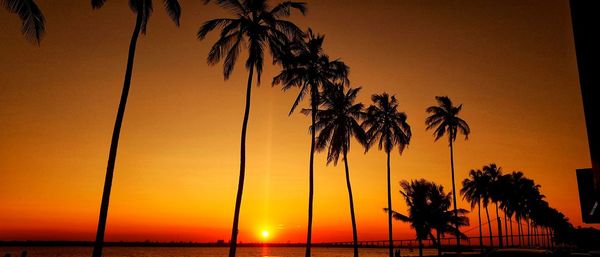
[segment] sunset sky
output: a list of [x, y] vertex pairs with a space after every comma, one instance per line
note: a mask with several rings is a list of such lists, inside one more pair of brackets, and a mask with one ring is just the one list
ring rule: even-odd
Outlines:
[[[357, 100], [370, 105], [370, 94], [385, 92], [396, 95], [413, 131], [412, 142], [401, 157], [395, 150], [392, 160], [393, 201], [396, 211], [407, 211], [399, 192], [399, 180], [424, 178], [441, 184], [451, 191], [448, 142], [435, 142], [430, 131], [425, 131], [425, 108], [435, 104], [435, 95], [446, 95], [463, 105], [462, 117], [471, 125], [472, 133], [467, 141], [458, 139], [455, 149], [456, 179], [461, 182], [471, 170], [495, 161], [506, 173], [517, 169], [536, 181], [552, 206], [565, 213], [576, 227], [582, 224], [574, 169], [591, 166], [577, 73], [568, 0], [538, 1], [375, 1], [309, 0], [307, 16], [293, 15], [290, 19], [299, 25], [325, 35], [324, 49], [332, 58], [340, 58], [350, 66], [351, 86], [363, 88]], [[101, 10], [92, 11], [89, 1], [38, 1], [47, 21], [47, 33], [39, 47], [27, 42], [20, 32], [19, 17], [0, 9], [0, 240], [94, 240], [110, 140], [123, 81], [128, 45], [136, 18], [124, 1], [108, 1]], [[217, 33], [210, 34], [204, 42], [196, 39], [197, 28], [206, 20], [231, 15], [213, 5], [202, 5], [200, 1], [182, 0], [182, 24], [178, 29], [167, 16], [160, 1], [156, 1], [147, 34], [139, 39], [129, 100], [122, 131], [108, 218], [106, 240], [210, 241], [229, 240], [239, 169], [239, 141], [247, 76], [242, 55], [230, 80], [223, 81], [222, 66], [208, 66], [205, 59]], [[309, 118], [299, 114], [287, 115], [297, 91], [283, 92], [269, 83], [279, 69], [266, 60], [261, 87], [254, 87], [247, 142], [247, 174], [240, 219], [240, 238], [242, 242], [260, 241], [263, 230], [269, 232], [269, 242], [305, 242], [308, 196]], [[359, 240], [383, 240], [387, 238], [387, 217], [381, 208], [387, 206], [385, 153], [373, 149], [367, 153], [354, 141], [349, 160], [357, 220]], [[325, 165], [324, 154], [318, 154], [315, 164], [315, 192], [313, 241], [351, 241], [352, 237], [343, 166]], [[414, 239], [414, 232], [405, 224], [394, 222], [395, 239]], [[468, 203], [459, 200], [459, 207], [468, 208]], [[477, 223], [477, 215], [471, 215], [473, 225]], [[476, 229], [466, 234], [477, 235]]]

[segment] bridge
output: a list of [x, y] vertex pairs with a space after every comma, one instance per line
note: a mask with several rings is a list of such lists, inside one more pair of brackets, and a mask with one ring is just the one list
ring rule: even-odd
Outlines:
[[[471, 234], [466, 237], [461, 239], [461, 247], [468, 249], [473, 249], [492, 248], [501, 246], [515, 248], [554, 248], [555, 245], [553, 232], [551, 230], [528, 225], [527, 223], [523, 223], [519, 224], [514, 221], [507, 222], [509, 229], [508, 233], [504, 231], [506, 227], [502, 228], [504, 235], [499, 236], [487, 233], [489, 231], [487, 222], [481, 225], [484, 231], [481, 244], [478, 231], [479, 226], [470, 227], [468, 230], [461, 231], [465, 234]], [[358, 242], [358, 246], [362, 248], [385, 248], [389, 247], [389, 240], [364, 240]], [[394, 248], [415, 249], [419, 247], [419, 242], [415, 239], [403, 239], [399, 240], [393, 240], [393, 244]], [[329, 242], [313, 243], [313, 246], [330, 247], [353, 247], [353, 241], [342, 241], [340, 242]], [[443, 236], [440, 240], [440, 248], [445, 249], [451, 249], [455, 248], [456, 242], [456, 237], [452, 236]], [[439, 248], [432, 239], [427, 239], [422, 241], [423, 248]], [[493, 218], [490, 224], [497, 223], [493, 227], [503, 224], [498, 217], [495, 221]], [[513, 233], [512, 226], [516, 226], [517, 232]], [[522, 233], [518, 235], [519, 226]]]

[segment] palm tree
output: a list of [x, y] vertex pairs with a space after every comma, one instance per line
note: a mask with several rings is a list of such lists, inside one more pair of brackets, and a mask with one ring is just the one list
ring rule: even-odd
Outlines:
[[497, 166], [497, 165], [493, 163], [483, 167], [483, 171], [485, 176], [489, 179], [489, 186], [488, 190], [491, 201], [495, 204], [496, 218], [498, 229], [497, 231], [498, 235], [499, 247], [501, 248], [503, 247], [502, 232], [502, 226], [499, 215], [499, 209], [498, 204], [502, 199], [502, 195], [504, 191], [501, 184], [502, 168]]
[[[109, 153], [108, 165], [104, 185], [98, 225], [95, 243], [93, 253], [93, 257], [101, 257], [102, 251], [111, 189], [120, 133], [122, 123], [130, 87], [132, 72], [137, 40], [140, 33], [145, 34], [148, 21], [152, 11], [152, 0], [130, 0], [129, 4], [132, 10], [136, 15], [136, 21], [130, 43], [124, 83], [113, 132]], [[166, 10], [170, 17], [178, 27], [181, 11], [180, 6], [177, 0], [164, 0], [164, 5]], [[91, 3], [93, 9], [101, 8], [107, 0], [92, 0]]]
[[220, 37], [211, 48], [207, 59], [208, 65], [215, 65], [223, 59], [223, 70], [224, 78], [228, 79], [233, 70], [241, 49], [244, 45], [248, 47], [248, 58], [244, 66], [249, 70], [246, 91], [246, 97], [244, 115], [242, 124], [240, 154], [240, 170], [232, 230], [231, 235], [229, 256], [234, 257], [236, 253], [238, 230], [239, 214], [241, 206], [245, 174], [245, 147], [247, 126], [250, 109], [251, 93], [254, 70], [257, 74], [257, 83], [260, 84], [264, 59], [264, 50], [267, 46], [275, 60], [281, 52], [282, 45], [292, 39], [300, 37], [303, 33], [295, 24], [282, 18], [288, 17], [293, 9], [298, 9], [303, 15], [306, 10], [306, 4], [288, 1], [281, 3], [270, 9], [266, 0], [241, 1], [237, 0], [217, 0], [216, 2], [219, 6], [232, 12], [236, 18], [219, 18], [206, 21], [200, 28], [197, 35], [199, 40], [203, 40], [209, 32], [217, 28], [221, 29]]
[[[454, 211], [449, 211], [450, 203], [451, 193], [445, 194], [442, 186], [439, 186], [432, 182], [422, 179], [410, 181], [404, 180], [399, 183], [402, 188], [400, 192], [405, 200], [408, 207], [408, 216], [392, 210], [390, 211], [395, 219], [410, 223], [412, 228], [415, 230], [419, 246], [419, 256], [423, 256], [422, 247], [423, 249], [423, 241], [430, 237], [438, 247], [438, 255], [440, 252], [440, 236], [447, 232], [454, 233], [464, 238], [467, 236], [456, 229], [455, 225], [466, 226], [470, 223], [465, 214], [469, 212], [461, 208], [458, 211], [459, 215], [455, 215]], [[432, 229], [436, 229], [437, 237], [432, 234]], [[390, 209], [384, 208], [384, 212]]]
[[21, 31], [27, 40], [31, 42], [39, 45], [45, 31], [45, 19], [41, 11], [38, 7], [34, 0], [0, 0], [0, 4], [5, 8], [11, 13], [16, 13], [22, 21]]
[[[462, 108], [462, 104], [458, 106], [454, 106], [451, 100], [446, 96], [435, 96], [438, 103], [438, 106], [431, 106], [425, 110], [427, 113], [431, 114], [426, 120], [427, 130], [434, 129], [435, 142], [447, 133], [449, 142], [452, 180], [452, 185], [453, 205], [455, 214], [458, 218], [454, 173], [453, 144], [459, 132], [464, 135], [467, 140], [470, 133], [470, 129], [467, 123], [462, 119], [458, 115]], [[458, 224], [456, 224], [457, 232], [456, 238], [457, 244], [457, 250], [460, 251], [460, 237], [458, 233]]]
[[[358, 257], [358, 242], [352, 191], [350, 180], [349, 169], [347, 154], [350, 149], [350, 141], [353, 137], [360, 143], [366, 146], [367, 140], [365, 133], [359, 123], [364, 116], [363, 107], [363, 103], [354, 103], [357, 95], [361, 88], [349, 88], [347, 92], [344, 92], [343, 85], [339, 84], [326, 89], [322, 96], [322, 109], [316, 110], [316, 122], [312, 130], [319, 133], [316, 142], [316, 147], [317, 151], [321, 151], [327, 148], [327, 164], [333, 162], [336, 166], [341, 153], [344, 162], [346, 181], [348, 191], [353, 234], [354, 250], [354, 256]], [[307, 115], [313, 110], [304, 108], [303, 113]]]
[[481, 204], [482, 200], [486, 198], [487, 193], [486, 182], [487, 182], [482, 171], [480, 170], [470, 170], [469, 174], [469, 178], [464, 179], [462, 183], [462, 188], [460, 192], [463, 197], [463, 199], [468, 201], [471, 206], [472, 211], [476, 205], [478, 209], [478, 217], [480, 240], [480, 247], [483, 252], [483, 239], [481, 217]]
[[521, 194], [523, 205], [522, 203], [523, 209], [523, 216], [527, 225], [527, 243], [529, 247], [531, 244], [531, 233], [530, 229], [532, 216], [534, 208], [542, 201], [545, 196], [541, 194], [539, 190], [541, 186], [537, 184], [531, 179], [525, 178], [522, 183]]
[[518, 189], [516, 185], [518, 180], [523, 176], [523, 172], [513, 172], [511, 173], [502, 175], [500, 179], [500, 183], [499, 187], [503, 188], [502, 200], [500, 203], [500, 208], [502, 208], [505, 214], [508, 218], [508, 223], [510, 223], [510, 227], [507, 229], [505, 229], [507, 234], [510, 233], [510, 245], [513, 246], [515, 245], [514, 241], [513, 224], [513, 216], [516, 216], [516, 208], [518, 208], [517, 204], [519, 196]]
[[384, 210], [392, 213], [394, 219], [410, 223], [410, 226], [415, 230], [419, 248], [419, 256], [423, 256], [423, 245], [422, 241], [430, 237], [432, 228], [430, 222], [428, 222], [430, 215], [428, 205], [428, 200], [431, 182], [422, 179], [410, 181], [404, 180], [400, 182], [402, 190], [400, 191], [408, 207], [408, 215], [404, 215], [398, 212], [385, 208]]
[[[504, 214], [504, 229], [505, 245], [508, 246], [509, 242], [508, 216], [508, 211], [505, 204], [508, 200], [508, 196], [509, 194], [508, 190], [511, 188], [510, 183], [509, 175], [500, 175], [496, 181], [493, 186], [494, 189], [492, 190], [495, 198], [497, 198], [499, 204]], [[512, 228], [512, 223], [511, 226]]]
[[458, 210], [459, 215], [457, 216], [450, 210], [451, 202], [451, 193], [445, 193], [443, 187], [432, 182], [432, 186], [429, 197], [430, 205], [433, 206], [432, 211], [432, 227], [436, 230], [437, 240], [433, 240], [438, 247], [438, 256], [441, 256], [441, 237], [447, 233], [455, 234], [460, 233], [461, 237], [466, 238], [466, 235], [457, 230], [455, 226], [458, 223], [460, 227], [469, 225], [469, 219], [465, 216], [470, 212], [460, 208]]
[[324, 39], [323, 35], [314, 34], [312, 30], [308, 29], [306, 40], [296, 40], [291, 42], [288, 47], [285, 47], [281, 59], [283, 66], [282, 72], [273, 78], [272, 85], [281, 84], [284, 92], [294, 87], [301, 88], [295, 100], [289, 113], [291, 115], [300, 102], [306, 95], [310, 95], [310, 100], [311, 110], [311, 142], [309, 162], [309, 195], [308, 218], [307, 240], [306, 247], [306, 256], [310, 256], [311, 249], [312, 233], [313, 194], [314, 188], [314, 168], [315, 134], [312, 130], [315, 124], [317, 107], [320, 101], [319, 96], [319, 92], [333, 83], [337, 83], [350, 84], [347, 78], [349, 69], [341, 60], [330, 60], [328, 56], [324, 53], [322, 46]]
[[[409, 143], [411, 138], [411, 130], [409, 125], [406, 121], [407, 117], [405, 113], [398, 111], [398, 103], [394, 95], [390, 96], [385, 92], [382, 94], [374, 94], [371, 98], [374, 103], [367, 110], [367, 115], [365, 120], [362, 125], [365, 129], [369, 144], [371, 145], [378, 141], [378, 146], [379, 150], [384, 149], [387, 156], [387, 196], [388, 204], [387, 209], [392, 210], [391, 191], [391, 175], [390, 152], [393, 150], [394, 146], [398, 146], [400, 156]], [[388, 211], [388, 228], [389, 250], [389, 256], [393, 257], [392, 213]]]
[[[525, 216], [525, 205], [523, 195], [522, 196], [525, 180], [527, 179], [522, 172], [518, 171], [514, 171], [508, 175], [507, 173], [508, 188], [506, 189], [507, 195], [504, 203], [501, 203], [512, 221], [512, 217], [514, 214], [517, 224], [517, 240], [520, 246], [524, 245], [523, 244], [522, 239], [521, 219]], [[513, 237], [512, 230], [512, 224], [511, 227], [511, 238]]]

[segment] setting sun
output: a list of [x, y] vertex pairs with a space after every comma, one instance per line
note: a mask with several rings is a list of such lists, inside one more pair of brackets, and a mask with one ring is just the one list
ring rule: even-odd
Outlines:
[[265, 230], [264, 229], [261, 233], [261, 235], [263, 238], [264, 239], [268, 238], [269, 236], [269, 231]]

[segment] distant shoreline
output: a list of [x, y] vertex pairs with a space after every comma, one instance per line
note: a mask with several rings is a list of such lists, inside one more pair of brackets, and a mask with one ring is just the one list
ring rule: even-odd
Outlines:
[[[103, 246], [116, 247], [229, 247], [229, 243], [221, 242], [152, 242], [147, 241], [143, 242], [105, 242]], [[95, 243], [92, 241], [0, 241], [0, 246], [8, 247], [9, 246], [42, 247], [92, 247]], [[305, 247], [306, 243], [260, 243], [255, 242], [251, 243], [238, 243], [237, 247]], [[342, 244], [324, 243], [313, 243], [312, 247], [319, 247], [352, 248], [352, 244]], [[364, 245], [359, 248], [387, 248], [387, 246], [378, 246], [374, 245], [364, 246]], [[406, 246], [401, 248], [407, 248]]]

